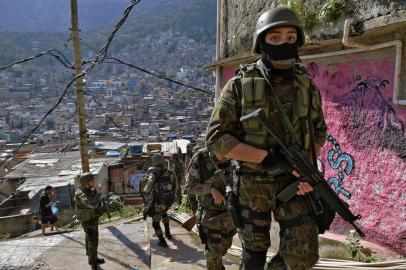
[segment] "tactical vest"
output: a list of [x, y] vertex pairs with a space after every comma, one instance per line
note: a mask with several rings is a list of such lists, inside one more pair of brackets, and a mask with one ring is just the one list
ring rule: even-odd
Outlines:
[[176, 190], [175, 184], [172, 179], [170, 171], [163, 169], [164, 170], [159, 170], [154, 172], [156, 177], [156, 191], [158, 196], [158, 202], [165, 205], [169, 207], [172, 205], [175, 199], [175, 188]]
[[[216, 170], [209, 156], [208, 152], [200, 150], [196, 153], [196, 157], [198, 160], [199, 165], [200, 183], [203, 184], [211, 178]], [[222, 211], [227, 210], [223, 204], [217, 205], [214, 201], [213, 197], [210, 192], [209, 194], [195, 196], [201, 207], [207, 210]], [[222, 181], [216, 181], [211, 185], [215, 188], [224, 194], [225, 194], [225, 187]]]
[[[246, 115], [260, 108], [264, 110], [267, 118], [278, 130], [285, 140], [288, 145], [293, 143], [293, 139], [288, 130], [285, 128], [277, 109], [275, 101], [272, 95], [270, 87], [258, 68], [258, 62], [253, 64], [241, 66], [238, 72], [238, 76], [236, 79], [238, 97], [241, 107], [241, 116]], [[309, 79], [299, 67], [295, 67], [295, 72], [291, 88], [292, 97], [293, 102], [289, 116], [290, 119], [300, 143], [308, 150], [309, 145], [309, 140], [308, 127], [306, 120], [309, 107], [309, 94], [310, 88]], [[276, 145], [276, 143], [257, 120], [251, 120], [241, 124], [243, 132], [241, 140], [246, 143], [261, 149], [267, 150]], [[254, 169], [259, 169], [258, 164], [244, 162], [243, 165]], [[284, 104], [284, 98], [280, 96], [281, 103]], [[274, 91], [279, 92], [274, 87], [278, 85], [273, 85]]]
[[[75, 209], [76, 215], [79, 221], [84, 222], [91, 220], [100, 216], [100, 213], [96, 210], [98, 209], [85, 208], [81, 208], [80, 203], [76, 202], [75, 207]], [[92, 193], [88, 194], [83, 191], [82, 192], [87, 196], [99, 196], [98, 194], [94, 194]]]

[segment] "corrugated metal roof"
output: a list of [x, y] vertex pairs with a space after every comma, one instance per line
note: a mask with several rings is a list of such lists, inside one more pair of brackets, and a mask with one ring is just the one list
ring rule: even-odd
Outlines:
[[100, 142], [96, 141], [94, 145], [89, 145], [89, 148], [92, 149], [109, 150], [118, 150], [126, 146], [128, 144], [124, 143], [111, 141], [105, 142]]
[[156, 144], [160, 144], [161, 146], [162, 151], [164, 154], [165, 155], [170, 155], [176, 153], [178, 153], [178, 148], [180, 148], [182, 153], [186, 153], [186, 148], [187, 144], [191, 141], [187, 140], [182, 139], [178, 140], [175, 140], [171, 142], [162, 142], [148, 143], [144, 144], [143, 148], [143, 152], [146, 153], [147, 151], [147, 145]]
[[[32, 178], [55, 177], [73, 175], [77, 175], [82, 172], [81, 165], [80, 153], [78, 152], [52, 153], [38, 154], [31, 158], [14, 167], [12, 171], [4, 176], [3, 179], [24, 178]], [[95, 174], [98, 174], [104, 163], [112, 164], [120, 159], [118, 158], [97, 158], [89, 160], [90, 166], [90, 171]], [[53, 161], [50, 164], [49, 161]]]

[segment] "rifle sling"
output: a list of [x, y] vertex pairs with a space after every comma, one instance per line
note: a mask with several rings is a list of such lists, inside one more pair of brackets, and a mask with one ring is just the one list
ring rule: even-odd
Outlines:
[[314, 130], [313, 123], [311, 117], [311, 113], [313, 96], [310, 90], [309, 92], [309, 106], [307, 116], [307, 121], [309, 129], [309, 134], [310, 144], [309, 149], [310, 147], [310, 152], [312, 157], [312, 161], [314, 165], [317, 169], [317, 156], [315, 147], [314, 134]]

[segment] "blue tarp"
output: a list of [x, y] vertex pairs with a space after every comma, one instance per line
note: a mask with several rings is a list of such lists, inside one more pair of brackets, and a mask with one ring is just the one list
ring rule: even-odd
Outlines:
[[120, 152], [114, 151], [109, 151], [106, 153], [106, 157], [116, 157], [120, 156]]
[[139, 192], [139, 184], [142, 177], [146, 175], [146, 173], [140, 172], [142, 173], [137, 173], [131, 176], [129, 181], [129, 185], [133, 188]]

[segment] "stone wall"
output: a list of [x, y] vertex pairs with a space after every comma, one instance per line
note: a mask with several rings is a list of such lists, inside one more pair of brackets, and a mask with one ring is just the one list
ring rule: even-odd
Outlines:
[[[220, 45], [221, 49], [220, 58], [225, 58], [233, 56], [240, 53], [250, 51], [252, 44], [252, 37], [255, 27], [256, 22], [261, 13], [270, 8], [282, 5], [281, 0], [221, 0], [222, 18]], [[346, 9], [352, 11], [344, 16], [354, 18], [357, 22], [357, 31], [365, 31], [378, 25], [384, 25], [389, 22], [404, 21], [405, 17], [406, 1], [402, 0], [398, 1], [381, 0], [377, 1], [369, 0], [362, 1], [346, 0], [344, 2]], [[307, 40], [310, 42], [317, 42], [323, 39], [342, 37], [343, 19], [331, 24], [315, 26], [311, 31], [307, 31]], [[306, 0], [301, 2], [304, 2], [306, 6], [313, 2], [318, 2], [319, 9], [327, 1]]]
[[[0, 234], [9, 234], [12, 236], [18, 236], [25, 233], [31, 232], [33, 230], [32, 217], [36, 214], [28, 214], [26, 215], [19, 215], [3, 217], [0, 217]], [[63, 226], [68, 224], [72, 222], [72, 218], [75, 213], [74, 209], [66, 209], [58, 212], [58, 222], [55, 224], [58, 226]]]

